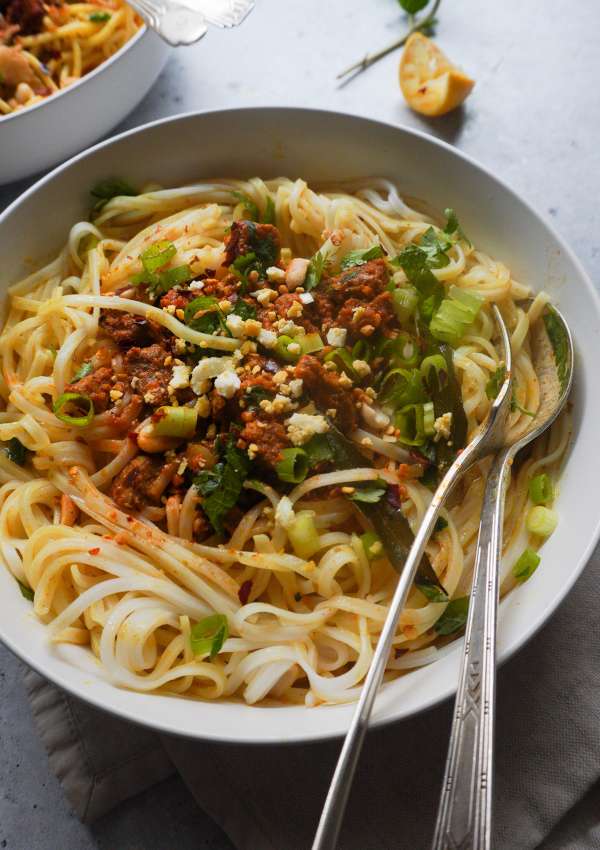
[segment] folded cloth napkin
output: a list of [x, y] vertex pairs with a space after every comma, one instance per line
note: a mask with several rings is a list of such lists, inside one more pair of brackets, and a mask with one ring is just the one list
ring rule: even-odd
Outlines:
[[[309, 848], [338, 752], [339, 742], [271, 747], [236, 746], [194, 742], [155, 734], [100, 713], [70, 698], [30, 671], [27, 682], [37, 727], [48, 750], [51, 764], [78, 816], [89, 821], [177, 769], [201, 807], [222, 827], [238, 850], [305, 850]], [[570, 595], [538, 635], [499, 671], [495, 824], [494, 850], [586, 850], [600, 846], [600, 548]], [[339, 846], [341, 850], [390, 850], [397, 847], [419, 850], [430, 843], [446, 753], [452, 708], [449, 701], [421, 715], [369, 734], [354, 785]]]

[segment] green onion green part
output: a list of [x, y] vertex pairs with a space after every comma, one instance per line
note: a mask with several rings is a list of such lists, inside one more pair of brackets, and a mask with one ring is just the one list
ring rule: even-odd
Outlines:
[[[85, 395], [73, 392], [65, 392], [56, 399], [53, 405], [53, 411], [57, 418], [66, 424], [78, 427], [86, 427], [90, 424], [94, 417], [94, 408], [92, 399]], [[64, 409], [75, 408], [83, 411], [76, 415], [70, 414]]]
[[218, 654], [229, 635], [228, 621], [226, 616], [221, 614], [217, 614], [208, 617], [200, 621], [193, 626], [191, 630], [190, 639], [191, 648], [194, 655], [203, 656], [209, 655], [211, 659]]

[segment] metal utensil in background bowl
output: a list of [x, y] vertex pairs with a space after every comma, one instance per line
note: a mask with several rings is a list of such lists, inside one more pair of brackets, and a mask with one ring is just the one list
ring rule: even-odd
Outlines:
[[[421, 133], [349, 115], [308, 109], [252, 108], [178, 116], [139, 128], [103, 143], [71, 160], [34, 185], [0, 217], [1, 282], [4, 288], [31, 270], [31, 259], [44, 261], [64, 244], [71, 224], [88, 214], [88, 186], [116, 172], [136, 185], [151, 180], [170, 187], [214, 176], [300, 176], [316, 184], [382, 174], [396, 182], [402, 194], [421, 198], [439, 210], [453, 206], [472, 242], [509, 266], [517, 279], [550, 291], [574, 331], [578, 353], [573, 402], [574, 435], [556, 506], [561, 523], [544, 547], [542, 564], [531, 579], [504, 598], [499, 611], [499, 660], [505, 659], [520, 647], [550, 616], [580, 574], [600, 535], [600, 453], [596, 452], [597, 421], [600, 416], [600, 304], [586, 273], [560, 237], [522, 200], [491, 173], [451, 147]], [[201, 702], [164, 695], [146, 695], [117, 688], [106, 679], [100, 666], [85, 648], [50, 644], [43, 624], [37, 622], [11, 575], [0, 569], [0, 639], [29, 665], [78, 697], [129, 720], [166, 732], [194, 738], [260, 744], [326, 739], [346, 734], [354, 709], [352, 705], [313, 707], [249, 707], [241, 702]], [[382, 724], [413, 715], [449, 696], [456, 690], [461, 655], [459, 642], [445, 650], [435, 664], [416, 670], [382, 687], [371, 723]], [[585, 499], [581, 494], [582, 480], [586, 485]]]
[[157, 34], [143, 25], [136, 34], [113, 55], [72, 85], [30, 107], [0, 117], [0, 186], [34, 174], [70, 157], [106, 134], [133, 110], [152, 86], [168, 59], [171, 49]]

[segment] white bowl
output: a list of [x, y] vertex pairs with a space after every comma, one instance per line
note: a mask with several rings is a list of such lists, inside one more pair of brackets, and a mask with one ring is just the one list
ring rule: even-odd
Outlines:
[[71, 86], [45, 99], [33, 106], [0, 118], [0, 186], [36, 173], [70, 157], [106, 134], [128, 114], [142, 99], [153, 84], [168, 59], [170, 47], [144, 25], [119, 51]]
[[[558, 501], [560, 526], [544, 547], [541, 568], [502, 602], [499, 623], [499, 652], [502, 660], [520, 647], [550, 616], [580, 574], [600, 534], [600, 453], [597, 449], [597, 423], [600, 416], [600, 303], [583, 269], [559, 236], [521, 199], [489, 172], [451, 147], [423, 134], [352, 116], [303, 109], [257, 108], [180, 116], [137, 129], [99, 145], [51, 173], [22, 196], [0, 218], [0, 250], [3, 287], [31, 269], [31, 260], [54, 254], [64, 242], [70, 225], [88, 212], [87, 187], [111, 173], [138, 183], [153, 180], [167, 187], [212, 176], [301, 176], [309, 180], [328, 180], [384, 175], [395, 180], [403, 193], [421, 198], [441, 210], [450, 205], [456, 210], [467, 233], [482, 249], [510, 265], [516, 278], [551, 291], [573, 329], [578, 353], [574, 398], [574, 438]], [[329, 738], [346, 732], [353, 706], [262, 708], [238, 703], [206, 703], [168, 696], [144, 695], [117, 688], [104, 679], [101, 668], [85, 648], [52, 645], [11, 575], [0, 569], [0, 639], [29, 665], [73, 694], [107, 711], [168, 733], [233, 742], [270, 743]], [[417, 713], [450, 695], [455, 690], [460, 660], [460, 643], [434, 665], [416, 671], [384, 687], [377, 701], [374, 723], [386, 723]]]

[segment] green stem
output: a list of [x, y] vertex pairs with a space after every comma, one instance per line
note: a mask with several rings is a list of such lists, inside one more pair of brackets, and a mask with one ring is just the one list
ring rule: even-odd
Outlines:
[[337, 75], [336, 79], [341, 79], [353, 73], [361, 73], [387, 55], [405, 44], [409, 37], [415, 32], [420, 31], [429, 27], [434, 23], [436, 13], [442, 0], [435, 0], [431, 9], [424, 18], [413, 23], [403, 37], [379, 51], [375, 53], [366, 55], [363, 59], [349, 67]]

